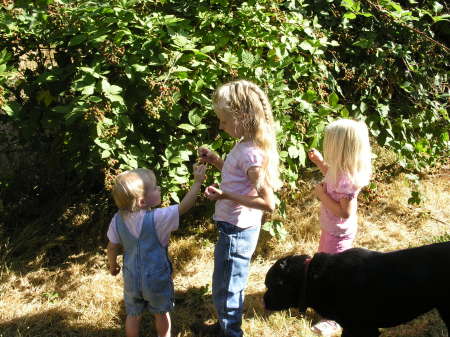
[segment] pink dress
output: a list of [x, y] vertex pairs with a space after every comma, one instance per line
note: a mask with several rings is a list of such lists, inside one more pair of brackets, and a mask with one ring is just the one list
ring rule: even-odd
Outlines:
[[[256, 189], [250, 181], [247, 172], [250, 167], [261, 167], [263, 162], [264, 155], [262, 150], [254, 145], [250, 140], [246, 142], [240, 142], [236, 144], [226, 157], [221, 173], [221, 182], [220, 187], [223, 191], [245, 195], [254, 196], [258, 195]], [[222, 221], [227, 222], [242, 228], [246, 228], [257, 225], [261, 225], [261, 221], [263, 212], [257, 209], [247, 207], [228, 199], [220, 199], [215, 204], [215, 212], [213, 218], [216, 221]]]
[[[335, 215], [327, 208], [322, 203], [320, 209], [320, 224], [322, 232], [319, 247], [319, 252], [335, 253], [343, 251], [352, 247], [353, 241], [357, 232], [357, 217], [356, 208], [349, 218], [341, 218]], [[356, 198], [361, 189], [353, 184], [348, 175], [341, 175], [336, 183], [331, 182], [328, 176], [325, 176], [324, 182], [326, 186], [326, 192], [333, 200], [338, 201], [344, 197], [350, 199]]]

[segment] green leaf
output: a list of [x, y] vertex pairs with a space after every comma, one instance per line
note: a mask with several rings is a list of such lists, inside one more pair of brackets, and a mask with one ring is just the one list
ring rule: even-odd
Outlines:
[[195, 126], [193, 126], [189, 124], [181, 124], [177, 126], [179, 127], [178, 128], [182, 129], [186, 131], [191, 132], [195, 130], [196, 129]]
[[305, 40], [301, 43], [300, 43], [299, 47], [304, 50], [312, 52], [311, 51], [315, 48], [307, 41]]
[[235, 55], [229, 52], [225, 52], [227, 53], [224, 53], [223, 57], [221, 57], [221, 60], [228, 65], [233, 67], [234, 66], [238, 65], [239, 61], [239, 58]]
[[350, 113], [346, 107], [342, 107], [342, 110], [341, 108], [340, 113], [341, 117], [345, 118], [349, 118], [350, 114]]
[[294, 159], [298, 157], [299, 153], [298, 148], [296, 146], [292, 145], [288, 147], [288, 151], [289, 157]]
[[192, 71], [192, 70], [186, 67], [182, 66], [176, 66], [172, 68], [171, 67], [171, 72], [175, 73], [180, 72], [188, 72]]
[[190, 111], [188, 115], [189, 123], [190, 121], [191, 125], [196, 126], [200, 124], [202, 120], [202, 117], [197, 113], [197, 109], [194, 109]]
[[87, 37], [88, 36], [84, 34], [80, 34], [75, 36], [69, 41], [68, 46], [70, 47], [78, 45], [85, 41], [86, 41]]
[[368, 49], [366, 48], [371, 48], [373, 44], [373, 41], [368, 39], [362, 38], [361, 38], [352, 44], [354, 45], [363, 48]]
[[442, 11], [444, 7], [443, 6], [442, 4], [436, 1], [433, 4], [433, 11], [436, 13], [438, 13]]
[[36, 100], [39, 102], [44, 102], [45, 106], [48, 107], [55, 99], [56, 98], [52, 96], [49, 90], [41, 90], [37, 92]]
[[434, 22], [445, 21], [450, 21], [450, 14], [444, 14], [446, 15], [437, 16], [433, 16], [432, 18]]
[[111, 150], [111, 149], [110, 145], [104, 142], [103, 142], [98, 138], [97, 137], [94, 141], [95, 145], [96, 144], [100, 147], [105, 150]]
[[348, 13], [345, 13], [343, 17], [347, 19], [352, 20], [356, 18], [356, 14], [355, 14], [351, 12], [346, 12]]
[[380, 114], [380, 116], [385, 118], [388, 117], [389, 112], [390, 110], [389, 105], [382, 104], [378, 104], [377, 109], [377, 110]]
[[147, 66], [138, 64], [133, 64], [131, 67], [137, 72], [145, 72], [147, 68]]
[[107, 95], [107, 96], [110, 100], [112, 102], [117, 102], [122, 105], [126, 104], [125, 103], [122, 96], [118, 95]]
[[[183, 150], [179, 152], [179, 154], [182, 160], [185, 161], [189, 161], [190, 159], [191, 154], [192, 156], [192, 151], [188, 150]], [[182, 174], [187, 173], [183, 171]]]
[[206, 46], [200, 49], [201, 52], [206, 54], [214, 50], [215, 50], [215, 46]]
[[90, 40], [97, 43], [100, 43], [104, 41], [108, 38], [108, 35], [100, 35], [102, 36], [98, 36]]
[[298, 157], [299, 163], [301, 167], [305, 167], [306, 165], [306, 151], [303, 144], [299, 143], [298, 146]]
[[338, 103], [339, 99], [338, 95], [334, 92], [331, 94], [330, 94], [328, 99], [329, 103], [332, 107], [336, 107]]
[[[169, 163], [174, 164], [178, 164], [183, 162], [183, 159], [179, 156], [174, 156], [170, 158]], [[179, 177], [175, 177], [176, 179]]]
[[19, 114], [22, 110], [22, 106], [16, 102], [8, 102], [8, 104], [4, 104], [2, 107], [2, 109], [4, 109], [8, 116], [13, 117], [15, 117], [19, 115]]
[[241, 54], [241, 58], [244, 65], [248, 67], [249, 67], [254, 63], [255, 59], [252, 53], [248, 52], [245, 50], [243, 50]]
[[170, 192], [170, 196], [175, 202], [179, 204], [180, 202], [180, 200], [176, 192]]
[[138, 164], [136, 158], [130, 154], [120, 154], [119, 157], [120, 158], [131, 168], [133, 168], [133, 169], [138, 167]]
[[101, 158], [104, 159], [109, 158], [111, 156], [111, 152], [108, 150], [103, 150], [101, 154]]
[[84, 96], [85, 95], [89, 96], [93, 94], [95, 90], [95, 83], [84, 87], [83, 87], [81, 92]]
[[194, 39], [184, 35], [178, 33], [174, 33], [176, 34], [171, 35], [172, 42], [174, 47], [181, 51], [187, 50], [191, 50], [195, 49], [196, 44]]
[[360, 103], [360, 107], [359, 107], [361, 112], [364, 113], [367, 111], [367, 104], [365, 102], [361, 101]]
[[410, 82], [408, 81], [406, 81], [402, 83], [401, 82], [400, 86], [402, 89], [409, 93], [411, 93], [413, 89], [413, 88]]
[[412, 144], [408, 143], [407, 143], [403, 145], [403, 149], [409, 152], [414, 152], [414, 146]]

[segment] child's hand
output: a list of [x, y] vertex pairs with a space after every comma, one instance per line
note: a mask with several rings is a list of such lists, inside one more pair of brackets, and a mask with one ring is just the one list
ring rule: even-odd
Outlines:
[[323, 159], [324, 161], [322, 154], [317, 150], [313, 148], [314, 149], [309, 150], [308, 152], [308, 156], [311, 161], [318, 166], [321, 164], [319, 163], [323, 163]]
[[206, 178], [206, 172], [207, 166], [204, 164], [194, 164], [193, 169], [194, 182], [203, 182]]
[[204, 147], [201, 147], [197, 149], [198, 153], [199, 159], [198, 157], [199, 162], [204, 163], [215, 164], [213, 163], [217, 160], [218, 156], [216, 153]]
[[206, 188], [204, 193], [206, 197], [210, 200], [214, 200], [212, 201], [218, 200], [223, 198], [223, 192], [222, 190], [218, 188], [218, 184], [213, 184], [215, 185], [211, 185]]
[[317, 184], [314, 189], [314, 194], [320, 201], [321, 199], [321, 195], [325, 194], [326, 192], [326, 186], [324, 182]]
[[114, 265], [110, 265], [109, 268], [110, 274], [114, 276], [118, 274], [119, 273], [121, 268], [120, 267], [118, 264], [112, 264]]

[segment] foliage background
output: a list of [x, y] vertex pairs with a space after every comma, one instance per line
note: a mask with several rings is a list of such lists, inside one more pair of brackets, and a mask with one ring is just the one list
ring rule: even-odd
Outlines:
[[[399, 165], [413, 173], [449, 155], [449, 9], [447, 4], [436, 1], [333, 1], [329, 0], [251, 1], [202, 0], [194, 2], [171, 0], [148, 1], [132, 0], [86, 1], [53, 0], [3, 1], [0, 12], [0, 138], [1, 156], [0, 187], [1, 233], [11, 236], [17, 235], [18, 226], [43, 217], [42, 223], [52, 223], [56, 231], [62, 231], [63, 211], [73, 199], [98, 199], [99, 208], [107, 210], [110, 204], [102, 191], [110, 187], [112, 176], [123, 170], [139, 166], [154, 167], [166, 197], [176, 201], [188, 185], [197, 147], [204, 143], [223, 154], [233, 145], [217, 129], [217, 122], [209, 102], [212, 92], [221, 83], [242, 77], [254, 81], [268, 92], [279, 127], [278, 138], [286, 188], [294, 189], [306, 167], [306, 149], [319, 146], [324, 126], [333, 118], [350, 116], [367, 120], [374, 140], [397, 152]], [[279, 222], [270, 223], [273, 235]], [[283, 216], [284, 204], [278, 209]]]
[[[121, 278], [108, 275], [104, 250], [106, 228], [114, 211], [108, 192], [113, 174], [134, 166], [155, 167], [168, 203], [182, 195], [189, 181], [196, 148], [204, 143], [225, 154], [232, 144], [219, 131], [210, 103], [211, 92], [221, 83], [243, 77], [262, 85], [270, 97], [279, 126], [279, 142], [286, 185], [280, 195], [281, 203], [260, 237], [247, 290], [244, 329], [247, 336], [312, 336], [309, 327], [317, 318], [311, 311], [304, 315], [294, 310], [270, 314], [261, 306], [265, 273], [277, 257], [296, 252], [314, 254], [318, 240], [318, 203], [310, 193], [317, 175], [306, 160], [305, 149], [320, 145], [323, 128], [329, 120], [342, 116], [364, 118], [369, 123], [376, 155], [374, 183], [359, 198], [360, 228], [355, 246], [384, 251], [448, 240], [449, 181], [448, 176], [449, 133], [449, 6], [443, 1], [426, 0], [372, 1], [331, 0], [245, 1], [114, 0], [94, 1], [46, 0], [1, 0], [0, 5], [0, 337], [21, 336], [122, 336], [125, 317]], [[174, 335], [182, 337], [194, 336], [190, 324], [214, 319], [210, 287], [216, 231], [210, 220], [211, 203], [200, 202], [171, 239], [170, 252], [173, 261], [177, 308], [173, 313]], [[382, 336], [447, 337], [443, 323], [433, 311], [409, 324], [382, 331]], [[145, 317], [142, 328], [154, 334], [152, 318]], [[288, 235], [283, 242], [271, 236], [283, 234], [282, 220]], [[438, 170], [429, 170], [430, 165], [448, 161]]]

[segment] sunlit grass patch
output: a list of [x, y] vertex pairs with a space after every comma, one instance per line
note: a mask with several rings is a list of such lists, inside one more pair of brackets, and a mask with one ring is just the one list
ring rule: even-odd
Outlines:
[[[48, 261], [59, 261], [41, 251], [32, 259], [10, 261], [0, 270], [0, 337], [32, 337], [77, 336], [96, 337], [123, 336], [125, 313], [123, 298], [123, 283], [121, 274], [115, 277], [108, 274], [105, 252], [101, 247], [96, 251], [81, 251], [65, 257], [62, 263], [51, 265]], [[411, 187], [401, 174], [386, 183], [378, 183], [377, 191], [370, 196], [361, 195], [359, 206], [359, 231], [354, 245], [382, 251], [387, 251], [425, 244], [449, 239], [450, 195], [450, 180], [440, 174], [423, 177], [420, 187], [423, 202], [419, 205], [409, 205], [407, 201]], [[262, 296], [265, 291], [264, 281], [266, 272], [278, 258], [293, 253], [313, 255], [317, 249], [319, 237], [318, 213], [320, 204], [310, 194], [313, 183], [304, 181], [296, 193], [289, 196], [285, 225], [288, 235], [284, 242], [273, 238], [263, 230], [252, 262], [246, 294], [243, 329], [247, 337], [313, 337], [309, 327], [319, 319], [312, 309], [303, 314], [294, 309], [280, 312], [268, 312], [263, 307]], [[184, 219], [183, 226], [171, 239], [169, 251], [174, 266], [175, 308], [171, 315], [173, 323], [173, 337], [196, 337], [191, 328], [192, 324], [199, 322], [213, 325], [216, 316], [211, 297], [211, 285], [214, 245], [217, 235], [215, 227], [210, 220], [200, 223], [189, 223], [188, 219]], [[407, 324], [382, 330], [382, 337], [446, 337], [445, 327], [436, 312], [432, 311]], [[153, 318], [147, 313], [143, 319], [142, 336], [154, 336]]]

